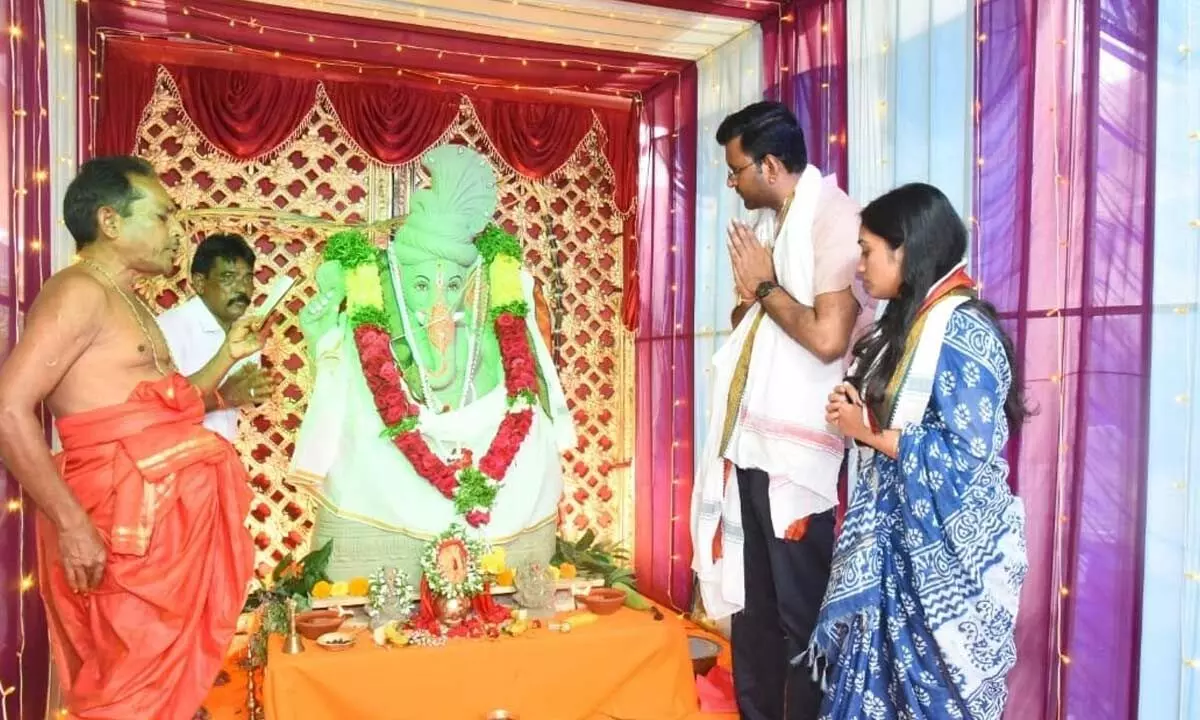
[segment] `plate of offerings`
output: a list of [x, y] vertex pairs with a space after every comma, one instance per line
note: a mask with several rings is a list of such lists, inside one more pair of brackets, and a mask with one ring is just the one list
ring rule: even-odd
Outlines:
[[319, 646], [331, 651], [339, 651], [348, 649], [354, 645], [355, 639], [352, 634], [344, 632], [331, 632], [320, 636], [316, 641]]

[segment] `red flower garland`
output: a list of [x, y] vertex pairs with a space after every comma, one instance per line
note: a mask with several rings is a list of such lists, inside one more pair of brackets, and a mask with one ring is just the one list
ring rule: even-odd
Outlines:
[[[355, 328], [354, 335], [364, 376], [382, 420], [393, 436], [393, 443], [405, 456], [418, 474], [425, 478], [446, 498], [453, 499], [460, 486], [460, 473], [471, 468], [472, 456], [468, 450], [456, 464], [448, 464], [432, 451], [417, 429], [419, 407], [410, 401], [402, 381], [402, 376], [392, 356], [390, 333], [382, 325], [364, 322]], [[495, 317], [494, 326], [499, 345], [509, 408], [477, 469], [489, 482], [499, 485], [531, 429], [533, 418], [532, 406], [513, 410], [514, 403], [523, 398], [530, 406], [536, 402], [537, 381], [534, 362], [523, 318], [506, 312]], [[465, 521], [475, 528], [490, 522], [490, 507], [474, 508], [465, 513]]]

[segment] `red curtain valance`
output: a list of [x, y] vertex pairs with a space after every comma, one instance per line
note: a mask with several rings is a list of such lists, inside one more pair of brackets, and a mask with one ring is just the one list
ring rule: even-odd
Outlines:
[[[216, 147], [236, 158], [249, 160], [270, 152], [291, 137], [316, 102], [318, 86], [321, 82], [345, 130], [373, 158], [385, 164], [401, 164], [414, 159], [446, 131], [458, 112], [461, 94], [397, 81], [393, 83], [330, 80], [284, 72], [267, 73], [251, 61], [252, 70], [198, 65], [167, 43], [108, 40], [103, 67], [95, 151], [99, 154], [128, 152], [134, 147], [136, 126], [152, 94], [158, 67], [165, 67], [171, 75], [190, 118]], [[501, 157], [526, 177], [543, 178], [561, 167], [572, 155], [598, 118], [610, 140], [604, 149], [611, 166], [621, 170], [616, 179], [619, 206], [628, 209], [637, 177], [630, 172], [630, 157], [636, 162], [636, 107], [594, 109], [585, 105], [511, 100], [484, 96], [471, 98], [481, 124]]]
[[[266, 77], [245, 72], [193, 67], [179, 67], [170, 69], [184, 108], [197, 127], [219, 148], [237, 158], [250, 159], [272, 151], [288, 139], [303, 121], [315, 102], [316, 84], [301, 79], [285, 77]], [[125, 86], [122, 81], [109, 85]]]
[[[169, 70], [189, 117], [218, 149], [245, 161], [273, 151], [292, 136], [314, 106], [321, 83], [346, 132], [373, 158], [384, 164], [402, 164], [413, 160], [445, 133], [457, 115], [462, 94], [406, 82], [356, 82], [347, 77], [322, 77], [307, 66], [283, 61], [263, 67], [265, 61], [233, 57], [230, 53], [171, 43], [109, 38], [103, 56], [94, 147], [95, 155], [129, 153], [135, 148], [137, 127], [152, 96], [159, 66]], [[483, 94], [471, 99], [481, 124], [498, 155], [527, 178], [544, 178], [566, 164], [598, 119], [606, 135], [602, 149], [614, 172], [615, 203], [623, 211], [632, 211], [636, 191], [638, 160], [638, 105], [593, 108], [582, 104], [518, 101]], [[624, 319], [630, 329], [637, 325], [636, 231], [632, 220], [626, 223], [623, 241], [626, 272]]]

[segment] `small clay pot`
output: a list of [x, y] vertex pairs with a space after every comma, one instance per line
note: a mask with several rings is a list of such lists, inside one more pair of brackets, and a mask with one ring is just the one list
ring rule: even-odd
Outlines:
[[322, 635], [338, 630], [345, 619], [335, 611], [324, 611], [310, 611], [298, 614], [296, 618], [296, 628], [302, 637], [314, 641]]
[[597, 615], [609, 615], [614, 613], [624, 605], [626, 597], [625, 591], [614, 588], [595, 588], [580, 598], [589, 611]]

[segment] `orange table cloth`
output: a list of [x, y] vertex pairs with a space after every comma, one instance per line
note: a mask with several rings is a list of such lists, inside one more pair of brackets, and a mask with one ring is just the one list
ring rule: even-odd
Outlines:
[[698, 709], [684, 623], [669, 615], [656, 622], [650, 614], [626, 609], [565, 634], [533, 629], [518, 637], [452, 640], [442, 647], [377, 648], [365, 632], [352, 649], [331, 653], [307, 640], [303, 654], [283, 655], [280, 637], [272, 637], [265, 674], [264, 701], [268, 720], [317, 720], [323, 718], [370, 718], [374, 720], [483, 720], [491, 710], [505, 709], [522, 720], [592, 720], [620, 718], [643, 720], [679, 720], [692, 716]]

